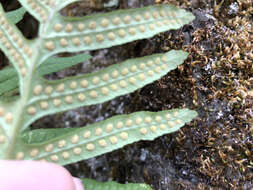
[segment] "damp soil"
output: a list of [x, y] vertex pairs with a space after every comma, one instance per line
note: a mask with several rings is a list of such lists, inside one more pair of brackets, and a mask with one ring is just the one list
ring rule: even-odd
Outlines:
[[[238, 189], [249, 190], [253, 189], [253, 53], [253, 0], [227, 0], [223, 1], [217, 0], [141, 0], [115, 1], [109, 6], [104, 6], [107, 1], [98, 0], [72, 4], [61, 12], [65, 15], [83, 15], [120, 9], [145, 6], [157, 3], [170, 3], [192, 12], [197, 17], [194, 21], [178, 30], [162, 33], [152, 38], [133, 42], [120, 46], [89, 52], [93, 57], [90, 61], [78, 65], [66, 70], [47, 76], [48, 79], [56, 79], [97, 70], [130, 58], [165, 52], [172, 49], [183, 49], [189, 53], [188, 59], [180, 66], [159, 80], [132, 93], [102, 104], [76, 109], [41, 119], [33, 124], [33, 128], [58, 127], [78, 127], [100, 121], [115, 115], [143, 110], [150, 111], [157, 111], [175, 108], [189, 108], [198, 111], [198, 117], [193, 121], [187, 124], [177, 132], [159, 137], [153, 141], [142, 141], [126, 146], [121, 149], [90, 159], [66, 166], [73, 176], [91, 178], [101, 181], [113, 180], [121, 183], [138, 182], [144, 182], [151, 185], [154, 190], [217, 189]], [[30, 23], [22, 21], [22, 28]], [[4, 58], [1, 58], [0, 67], [4, 65]], [[32, 36], [29, 32], [24, 29], [26, 34]], [[31, 19], [27, 14], [27, 20]]]

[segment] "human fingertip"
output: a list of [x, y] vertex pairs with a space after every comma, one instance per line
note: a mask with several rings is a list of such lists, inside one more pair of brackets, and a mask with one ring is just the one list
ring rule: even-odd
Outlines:
[[78, 178], [73, 177], [73, 181], [75, 185], [75, 190], [85, 190], [83, 185], [80, 179]]

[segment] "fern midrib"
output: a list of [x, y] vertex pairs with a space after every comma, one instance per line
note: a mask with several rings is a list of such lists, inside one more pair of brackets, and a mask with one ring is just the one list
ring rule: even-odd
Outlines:
[[[23, 81], [22, 89], [20, 89], [20, 94], [21, 98], [17, 102], [17, 110], [15, 113], [15, 119], [13, 125], [13, 130], [11, 135], [10, 136], [10, 140], [9, 145], [7, 149], [8, 153], [7, 154], [7, 159], [13, 159], [13, 153], [19, 137], [22, 131], [23, 118], [22, 116], [26, 107], [30, 97], [29, 98], [30, 91], [32, 84], [33, 78], [34, 80], [35, 74], [36, 65], [35, 63], [39, 60], [40, 56], [39, 52], [37, 52], [32, 60], [29, 62], [33, 64], [27, 64], [30, 66], [28, 70], [27, 75], [28, 77], [24, 79], [26, 80], [21, 79], [19, 80], [23, 80], [22, 83]], [[40, 40], [36, 40], [35, 42], [34, 40], [34, 47], [38, 47], [38, 45], [40, 42]]]
[[15, 113], [15, 117], [18, 118], [14, 120], [12, 127], [12, 132], [10, 135], [10, 140], [7, 147], [5, 157], [5, 159], [15, 159], [14, 151], [17, 145], [19, 137], [22, 132], [23, 126], [23, 118], [22, 116], [25, 109], [29, 102], [30, 98], [30, 94], [33, 81], [34, 78], [37, 78], [36, 71], [36, 69], [42, 59], [41, 60], [43, 54], [41, 52], [42, 48], [40, 48], [41, 44], [43, 44], [44, 40], [41, 36], [41, 31], [46, 30], [46, 26], [50, 26], [49, 25], [51, 18], [58, 12], [52, 11], [47, 22], [44, 24], [40, 24], [40, 29], [42, 29], [43, 30], [39, 30], [38, 38], [32, 41], [31, 45], [36, 49], [40, 51], [35, 51], [35, 54], [32, 59], [29, 60], [30, 63], [27, 63], [28, 67], [28, 69], [27, 73], [28, 77], [24, 79], [19, 77], [20, 83], [23, 83], [20, 90], [20, 94], [21, 98], [17, 102], [17, 110]]

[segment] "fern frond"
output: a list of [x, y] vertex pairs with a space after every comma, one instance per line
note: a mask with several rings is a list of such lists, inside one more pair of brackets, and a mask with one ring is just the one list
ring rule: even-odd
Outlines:
[[13, 66], [14, 66], [18, 73], [19, 77], [24, 77], [26, 74], [27, 69], [28, 65], [26, 60], [27, 60], [31, 59], [33, 55], [32, 50], [32, 46], [29, 46], [29, 42], [25, 39], [21, 33], [14, 24], [10, 21], [8, 19], [6, 15], [3, 10], [1, 3], [0, 5], [0, 47], [1, 49], [9, 59]]
[[[80, 54], [78, 55], [66, 57], [51, 57], [46, 60], [43, 64], [39, 66], [38, 71], [39, 75], [42, 76], [50, 74], [54, 72], [57, 72], [75, 65], [79, 63], [84, 62], [90, 59], [92, 57], [88, 54]], [[15, 69], [10, 67], [7, 67], [7, 68], [0, 70], [0, 96], [6, 93], [14, 90], [18, 88], [19, 84], [18, 83], [18, 77], [17, 73]]]
[[34, 16], [37, 20], [43, 23], [44, 23], [50, 19], [50, 15], [55, 12], [54, 8], [55, 2], [54, 0], [18, 0], [25, 9], [29, 11], [30, 14]]
[[[79, 160], [86, 159], [111, 151], [140, 140], [152, 140], [155, 138], [164, 134], [171, 133], [177, 130], [185, 124], [193, 119], [197, 114], [197, 112], [186, 109], [174, 109], [176, 110], [164, 111], [155, 113], [149, 112], [138, 112], [127, 115], [119, 115], [98, 123], [77, 129], [64, 131], [64, 134], [60, 128], [61, 135], [55, 137], [43, 138], [48, 141], [41, 141], [37, 144], [25, 144], [20, 141], [17, 145], [16, 150], [14, 155], [16, 159], [26, 159], [45, 160], [63, 165], [79, 161]], [[25, 137], [32, 138], [31, 136], [36, 135], [36, 130], [31, 132]], [[50, 135], [50, 129], [47, 134]], [[57, 129], [53, 130], [57, 132]]]
[[190, 13], [172, 6], [166, 5], [161, 6], [154, 6], [134, 9], [114, 11], [110, 13], [98, 14], [90, 16], [69, 18], [70, 17], [64, 17], [59, 14], [55, 15], [52, 19], [49, 26], [45, 27], [42, 27], [40, 32], [44, 41], [41, 48], [43, 55], [40, 60], [43, 60], [52, 55], [63, 52], [73, 52], [100, 49], [122, 44], [132, 41], [151, 37], [159, 33], [172, 29], [177, 29], [191, 21], [194, 17]]
[[12, 11], [6, 13], [7, 18], [14, 24], [16, 24], [22, 20], [26, 12], [26, 9], [23, 7], [20, 8], [16, 10]]
[[30, 93], [30, 100], [27, 105], [23, 116], [24, 126], [23, 130], [30, 125], [33, 121], [46, 115], [73, 109], [78, 107], [91, 105], [105, 102], [114, 98], [134, 91], [160, 78], [179, 65], [183, 63], [188, 54], [186, 52], [174, 50], [164, 54], [154, 54], [154, 55], [136, 59], [130, 59], [120, 64], [116, 64], [97, 72], [91, 74], [87, 74], [71, 78], [58, 81], [35, 80], [32, 91]]

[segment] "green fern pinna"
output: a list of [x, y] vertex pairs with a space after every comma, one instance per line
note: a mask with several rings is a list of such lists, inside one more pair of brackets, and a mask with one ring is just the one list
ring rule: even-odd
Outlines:
[[[6, 100], [2, 98], [0, 102], [0, 159], [37, 160], [52, 162], [64, 165], [106, 153], [140, 140], [152, 140], [156, 137], [176, 131], [186, 123], [191, 121], [197, 115], [195, 111], [184, 109], [179, 109], [157, 112], [138, 112], [127, 115], [121, 115], [110, 118], [104, 121], [80, 128], [60, 129], [49, 129], [29, 130], [29, 126], [38, 119], [47, 115], [65, 111], [79, 107], [101, 103], [134, 91], [160, 78], [184, 62], [188, 54], [186, 52], [173, 50], [166, 53], [156, 54], [140, 58], [127, 60], [121, 63], [110, 66], [97, 72], [77, 76], [55, 81], [44, 80], [43, 75], [57, 71], [90, 58], [90, 56], [82, 54], [68, 58], [57, 58], [56, 54], [64, 52], [77, 52], [94, 50], [118, 45], [133, 41], [151, 37], [158, 33], [173, 29], [177, 29], [193, 20], [194, 16], [190, 13], [170, 5], [162, 5], [126, 10], [119, 10], [114, 12], [82, 17], [64, 17], [58, 12], [64, 7], [78, 0], [19, 0], [23, 8], [6, 14], [0, 4], [0, 48], [9, 59], [12, 66], [1, 71], [0, 82], [1, 95], [19, 87], [19, 96], [15, 98]], [[26, 11], [33, 15], [40, 22], [38, 38], [32, 40], [26, 39], [15, 25]], [[131, 184], [123, 185], [110, 182], [103, 184], [88, 179], [83, 181], [87, 190], [108, 186], [112, 189], [151, 189], [146, 184]]]

